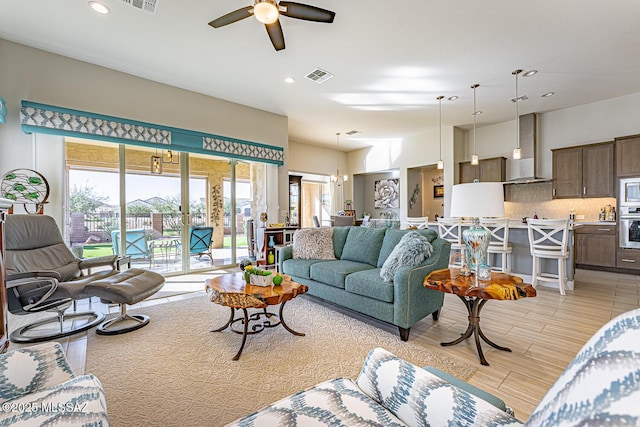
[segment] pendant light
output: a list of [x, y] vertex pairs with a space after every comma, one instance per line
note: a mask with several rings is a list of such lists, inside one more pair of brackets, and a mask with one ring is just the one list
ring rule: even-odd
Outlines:
[[474, 165], [479, 165], [479, 159], [477, 153], [477, 149], [476, 126], [476, 116], [483, 113], [477, 110], [476, 101], [476, 90], [479, 84], [475, 84], [471, 86], [474, 93], [473, 98], [474, 96], [473, 117], [473, 128], [474, 150], [474, 154], [472, 155], [471, 164]]
[[[343, 183], [348, 181], [348, 175], [340, 175], [340, 172], [338, 167], [336, 170], [336, 175], [331, 175], [331, 182], [335, 183], [337, 186], [341, 186]], [[336, 133], [336, 145], [339, 150], [339, 140], [340, 132]]]
[[520, 100], [518, 92], [518, 75], [524, 70], [520, 69], [516, 69], [512, 73], [515, 77], [515, 95], [514, 102], [516, 106], [516, 114], [515, 118], [516, 124], [516, 147], [513, 151], [513, 159], [517, 160], [521, 159], [520, 138], [519, 121], [519, 104]]
[[438, 96], [437, 99], [439, 102], [439, 154], [439, 159], [437, 163], [437, 169], [441, 170], [444, 169], [444, 163], [442, 159], [442, 111], [441, 113], [442, 100], [445, 96]]

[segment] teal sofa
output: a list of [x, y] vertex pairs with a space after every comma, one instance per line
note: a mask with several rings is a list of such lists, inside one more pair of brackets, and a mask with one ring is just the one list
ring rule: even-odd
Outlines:
[[332, 237], [335, 260], [301, 259], [293, 259], [293, 246], [280, 247], [278, 268], [280, 272], [290, 276], [297, 282], [308, 286], [308, 294], [397, 326], [402, 340], [408, 341], [411, 326], [430, 314], [437, 321], [444, 299], [444, 294], [424, 287], [423, 280], [430, 272], [447, 267], [449, 262], [450, 243], [438, 237], [433, 230], [416, 230], [430, 242], [433, 248], [431, 255], [417, 266], [405, 266], [397, 268], [392, 282], [385, 282], [380, 275], [380, 270], [387, 258], [401, 239], [409, 230], [402, 230], [382, 228], [377, 229], [354, 226], [334, 227]]

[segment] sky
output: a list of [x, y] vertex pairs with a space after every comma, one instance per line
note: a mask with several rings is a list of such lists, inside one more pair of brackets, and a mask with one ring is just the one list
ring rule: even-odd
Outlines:
[[[126, 186], [126, 202], [140, 199], [144, 200], [153, 197], [165, 197], [180, 194], [180, 178], [175, 176], [159, 175], [128, 174]], [[69, 189], [76, 185], [82, 187], [87, 186], [92, 188], [97, 195], [108, 197], [107, 204], [117, 205], [119, 200], [118, 192], [119, 186], [119, 177], [117, 173], [111, 172], [91, 171], [71, 169], [69, 173]], [[197, 200], [206, 197], [205, 188], [206, 182], [205, 178], [190, 178], [190, 200]], [[244, 183], [238, 185], [237, 199], [250, 199], [250, 186]], [[230, 195], [230, 183], [225, 181], [223, 190], [225, 195]]]

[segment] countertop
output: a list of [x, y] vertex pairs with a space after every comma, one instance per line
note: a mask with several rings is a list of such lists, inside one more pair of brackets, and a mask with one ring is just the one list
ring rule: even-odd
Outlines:
[[[613, 226], [617, 225], [615, 221], [576, 221], [571, 223], [570, 224], [570, 229], [578, 228], [584, 225], [594, 225]], [[522, 221], [517, 219], [509, 220], [509, 228], [519, 229], [526, 229], [528, 228], [527, 224], [522, 222]], [[429, 221], [428, 225], [437, 227], [437, 222], [433, 222]], [[466, 222], [465, 225], [469, 225]]]

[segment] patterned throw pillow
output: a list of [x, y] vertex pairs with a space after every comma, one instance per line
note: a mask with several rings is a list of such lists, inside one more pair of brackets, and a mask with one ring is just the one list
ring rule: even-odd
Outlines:
[[321, 227], [317, 228], [304, 228], [295, 231], [293, 238], [293, 246], [292, 250], [294, 259], [310, 259], [335, 260], [333, 241], [332, 237], [333, 231], [331, 227]]
[[381, 278], [387, 282], [392, 282], [397, 268], [403, 266], [416, 266], [431, 255], [433, 248], [430, 242], [423, 236], [416, 231], [408, 231], [402, 238], [385, 261], [381, 269], [380, 274]]

